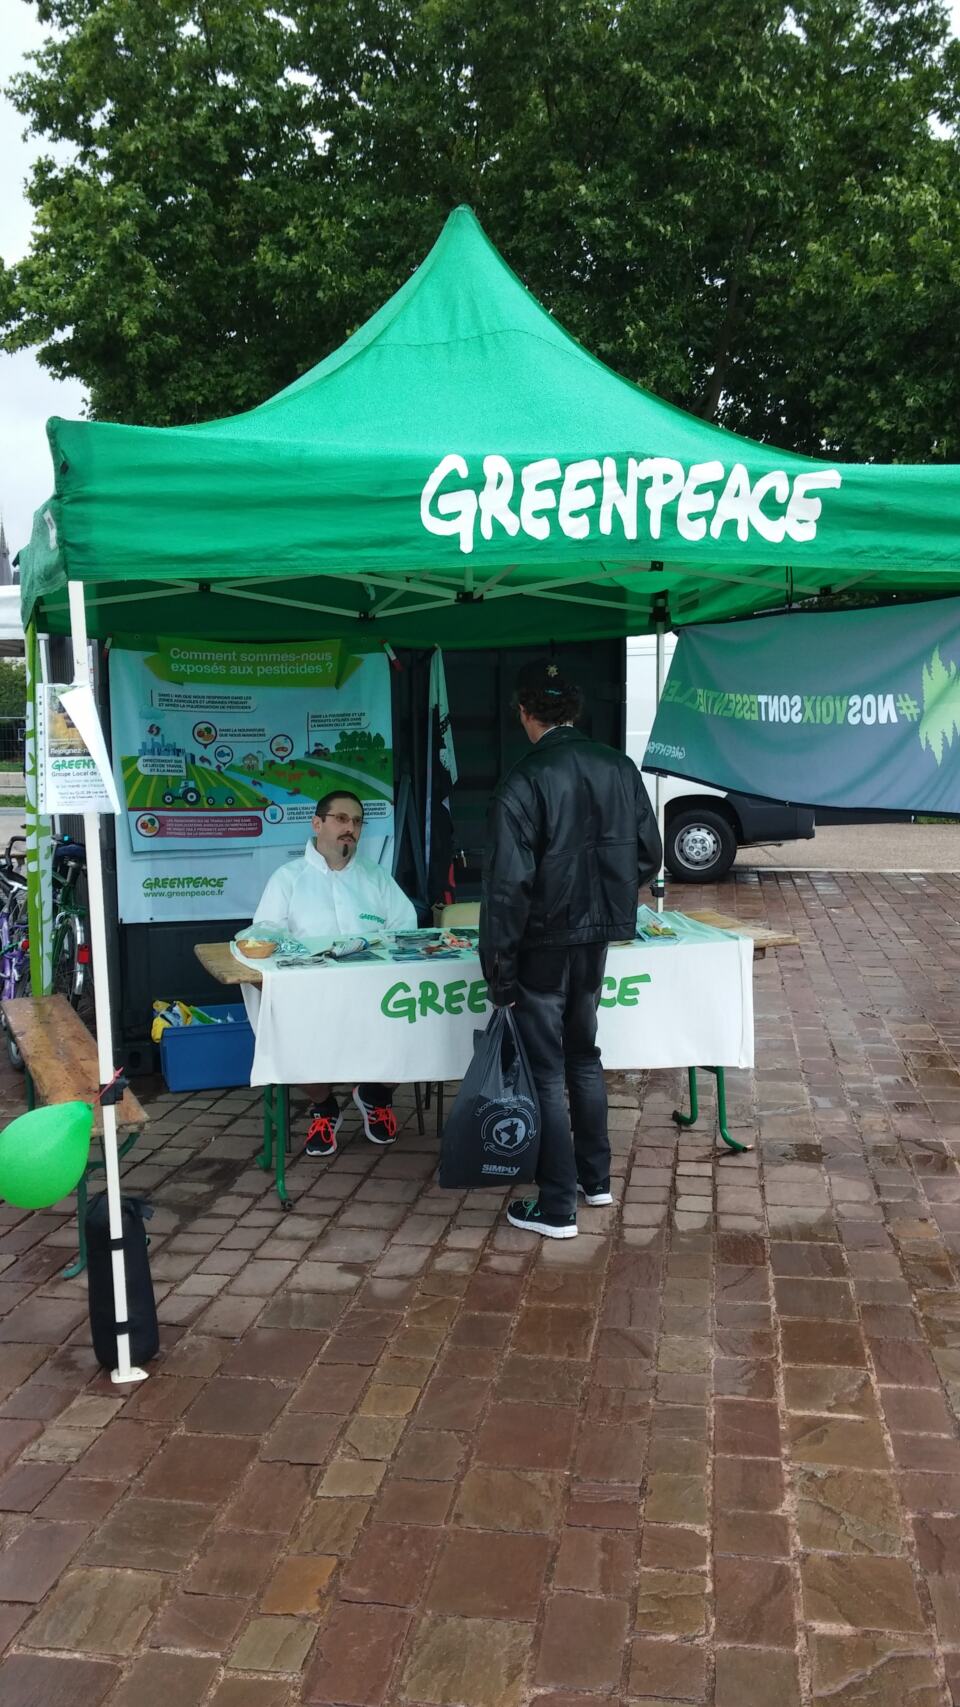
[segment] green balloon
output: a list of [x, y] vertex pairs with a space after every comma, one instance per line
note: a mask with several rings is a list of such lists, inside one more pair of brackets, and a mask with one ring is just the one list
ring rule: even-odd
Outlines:
[[0, 1197], [19, 1208], [36, 1209], [51, 1206], [70, 1193], [77, 1185], [87, 1165], [93, 1124], [93, 1108], [81, 1100], [44, 1106], [27, 1112], [14, 1119], [0, 1134]]

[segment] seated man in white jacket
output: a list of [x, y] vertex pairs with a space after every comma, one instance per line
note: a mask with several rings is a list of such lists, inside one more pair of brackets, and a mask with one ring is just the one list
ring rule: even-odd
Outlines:
[[[296, 938], [375, 936], [381, 931], [416, 929], [416, 910], [392, 877], [378, 866], [362, 858], [356, 851], [363, 826], [363, 804], [351, 791], [325, 794], [318, 802], [311, 826], [313, 833], [302, 858], [288, 861], [270, 877], [258, 905], [254, 922], [283, 925]], [[335, 1153], [343, 1114], [329, 1084], [307, 1086], [312, 1099], [306, 1156], [327, 1158]], [[364, 1082], [353, 1090], [353, 1099], [361, 1114], [366, 1137], [377, 1144], [393, 1143], [398, 1128], [392, 1105], [393, 1086]]]

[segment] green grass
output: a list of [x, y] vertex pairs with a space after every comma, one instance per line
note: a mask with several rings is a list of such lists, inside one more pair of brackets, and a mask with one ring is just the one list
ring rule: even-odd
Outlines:
[[27, 803], [25, 795], [21, 794], [0, 794], [0, 809], [24, 809]]

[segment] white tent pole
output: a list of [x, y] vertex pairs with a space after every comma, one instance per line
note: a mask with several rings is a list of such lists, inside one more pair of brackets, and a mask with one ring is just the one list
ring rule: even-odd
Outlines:
[[[100, 818], [96, 812], [83, 813], [89, 915], [91, 931], [99, 1080], [102, 1088], [114, 1078], [111, 1005], [108, 970], [103, 871], [100, 840]], [[116, 1105], [108, 1102], [102, 1106], [103, 1142], [112, 1257], [115, 1321], [126, 1325], [128, 1318], [127, 1292], [122, 1242], [122, 1226]], [[91, 687], [83, 582], [70, 581], [69, 590], [74, 685]], [[110, 1376], [115, 1383], [146, 1380], [148, 1372], [131, 1366], [129, 1330], [117, 1333], [117, 1367]]]
[[[665, 674], [664, 624], [662, 620], [656, 624], [656, 712], [659, 711], [664, 684]], [[665, 810], [663, 778], [657, 773], [655, 780], [655, 809], [658, 829], [663, 846], [665, 832]], [[656, 909], [658, 914], [664, 911], [665, 867], [662, 857], [656, 883]]]

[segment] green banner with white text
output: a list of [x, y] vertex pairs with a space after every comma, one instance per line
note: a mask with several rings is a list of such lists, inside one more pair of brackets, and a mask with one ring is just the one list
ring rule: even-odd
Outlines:
[[681, 631], [646, 752], [644, 767], [723, 788], [804, 805], [942, 813], [960, 812], [960, 600], [952, 599], [858, 611], [809, 615], [798, 613], [743, 622], [689, 627]]

